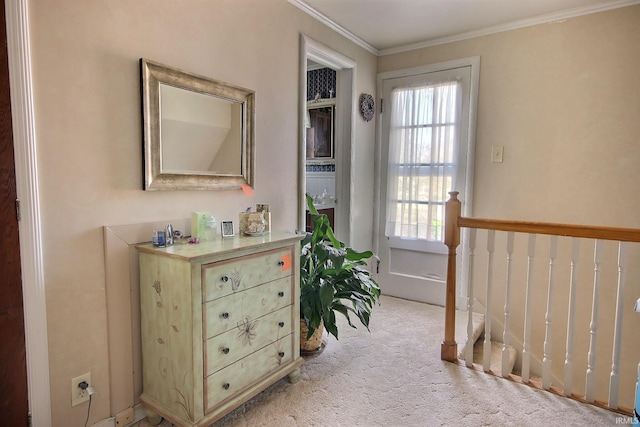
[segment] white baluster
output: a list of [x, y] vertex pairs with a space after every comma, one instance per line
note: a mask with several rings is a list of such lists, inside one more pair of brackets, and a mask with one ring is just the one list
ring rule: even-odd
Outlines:
[[502, 367], [501, 371], [503, 377], [508, 377], [510, 373], [509, 364], [509, 349], [511, 336], [510, 331], [510, 294], [512, 279], [512, 260], [514, 241], [514, 232], [507, 232], [507, 264], [506, 281], [505, 294], [504, 317], [503, 339], [502, 354]]
[[571, 397], [572, 391], [573, 369], [573, 352], [575, 311], [577, 284], [577, 270], [579, 258], [579, 242], [578, 238], [572, 238], [572, 245], [571, 269], [570, 280], [569, 302], [568, 313], [567, 331], [566, 346], [566, 350], [564, 366], [564, 394]]
[[588, 363], [586, 376], [585, 395], [585, 399], [589, 402], [593, 403], [595, 399], [596, 371], [596, 360], [597, 356], [596, 352], [598, 324], [599, 296], [600, 277], [602, 258], [602, 247], [601, 240], [596, 240], [594, 247], [594, 282], [593, 293], [592, 312], [590, 326], [590, 345], [588, 353]]
[[618, 247], [618, 270], [617, 293], [614, 332], [612, 362], [612, 366], [610, 375], [609, 394], [608, 406], [613, 409], [618, 409], [619, 387], [619, 375], [622, 332], [622, 322], [624, 309], [623, 300], [626, 276], [627, 258], [629, 244], [623, 242], [619, 242]]
[[483, 368], [485, 372], [490, 371], [491, 353], [491, 339], [492, 295], [493, 258], [495, 243], [495, 231], [489, 229], [487, 239], [488, 264], [487, 271], [486, 302], [485, 321], [485, 335], [483, 345]]
[[529, 234], [528, 249], [528, 262], [527, 271], [526, 294], [525, 307], [524, 330], [524, 336], [522, 356], [522, 373], [521, 378], [524, 383], [529, 383], [530, 367], [530, 358], [531, 354], [530, 350], [531, 332], [531, 307], [532, 299], [531, 294], [533, 286], [533, 264], [535, 256], [535, 252], [536, 234]]
[[468, 287], [467, 294], [468, 298], [467, 303], [468, 320], [467, 327], [467, 338], [465, 360], [467, 368], [473, 366], [473, 352], [474, 348], [473, 331], [474, 295], [474, 286], [473, 282], [474, 274], [474, 259], [476, 243], [476, 229], [470, 229], [469, 240], [469, 254], [468, 277]]
[[557, 252], [557, 236], [550, 236], [550, 254], [549, 269], [548, 292], [545, 320], [546, 326], [545, 330], [544, 351], [542, 373], [542, 387], [547, 391], [551, 386], [551, 370], [552, 334], [552, 301], [554, 281], [554, 272], [555, 260]]

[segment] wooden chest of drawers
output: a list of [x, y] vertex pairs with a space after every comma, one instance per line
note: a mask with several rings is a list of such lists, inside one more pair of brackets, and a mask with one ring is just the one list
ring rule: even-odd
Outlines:
[[181, 244], [166, 248], [155, 248], [150, 245], [138, 245], [140, 265], [141, 320], [143, 371], [143, 392], [141, 399], [150, 415], [157, 414], [180, 426], [207, 426], [287, 374], [293, 383], [297, 378], [302, 360], [299, 353], [299, 235], [274, 233], [260, 237], [238, 237], [193, 245]]

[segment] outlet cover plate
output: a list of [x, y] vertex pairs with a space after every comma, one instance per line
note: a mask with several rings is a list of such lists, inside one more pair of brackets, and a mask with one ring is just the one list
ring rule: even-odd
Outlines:
[[91, 374], [90, 372], [71, 379], [71, 398], [72, 406], [76, 406], [84, 402], [89, 401], [90, 396], [88, 391], [80, 389], [77, 385], [83, 381], [86, 381], [88, 385], [91, 385]]

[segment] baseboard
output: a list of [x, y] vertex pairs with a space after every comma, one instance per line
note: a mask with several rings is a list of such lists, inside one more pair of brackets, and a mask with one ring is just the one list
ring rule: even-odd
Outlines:
[[97, 422], [91, 425], [91, 427], [127, 427], [137, 423], [143, 420], [146, 416], [146, 412], [143, 405], [140, 403], [133, 407], [134, 411], [134, 420], [126, 426], [116, 426], [116, 417], [110, 417]]
[[98, 422], [91, 425], [91, 427], [115, 427], [116, 424], [115, 417], [109, 417], [111, 418], [104, 419]]
[[138, 403], [138, 404], [134, 406], [134, 423], [138, 422], [146, 418], [146, 412], [144, 407], [145, 406], [140, 403]]

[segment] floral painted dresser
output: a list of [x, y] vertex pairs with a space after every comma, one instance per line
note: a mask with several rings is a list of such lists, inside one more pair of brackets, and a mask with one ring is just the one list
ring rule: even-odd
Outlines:
[[198, 244], [178, 244], [165, 248], [158, 248], [151, 245], [139, 245], [141, 321], [143, 376], [143, 393], [140, 398], [151, 418], [161, 416], [179, 426], [207, 426], [286, 375], [295, 383], [303, 361], [299, 353], [299, 275], [300, 235], [272, 233], [261, 236], [224, 238]]

